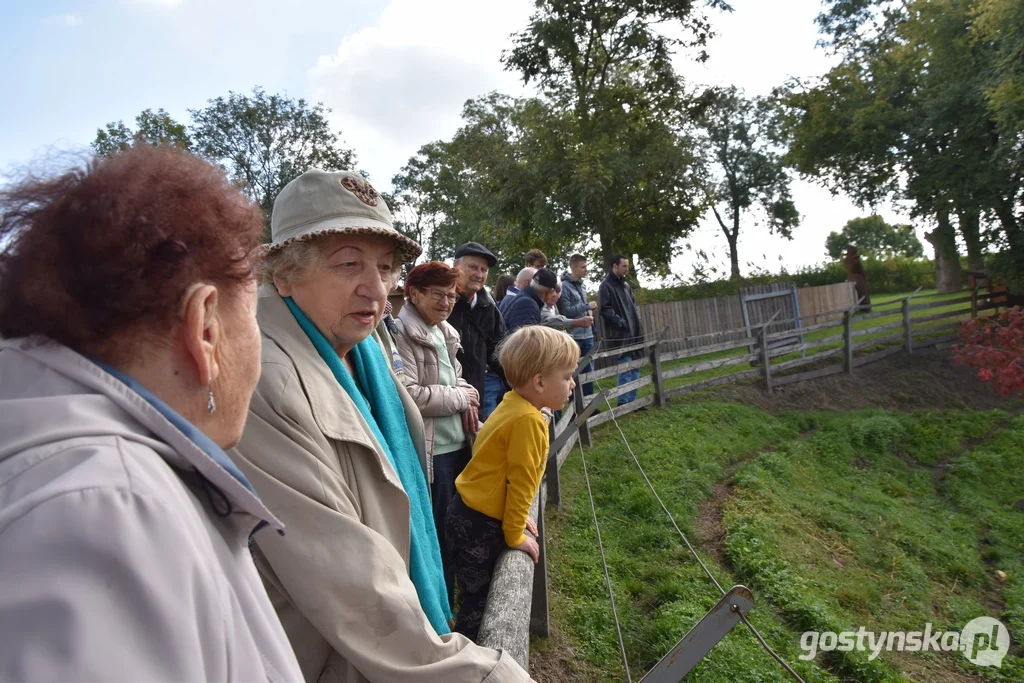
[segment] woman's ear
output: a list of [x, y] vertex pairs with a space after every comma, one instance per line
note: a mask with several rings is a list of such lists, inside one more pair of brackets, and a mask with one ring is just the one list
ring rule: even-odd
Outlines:
[[181, 333], [186, 351], [196, 368], [197, 380], [201, 385], [207, 387], [211, 385], [220, 373], [215, 351], [223, 336], [223, 330], [218, 314], [219, 297], [216, 287], [203, 283], [197, 283], [186, 292], [183, 303]]
[[282, 279], [275, 275], [273, 279], [273, 283], [277, 291], [281, 297], [286, 297], [291, 296], [292, 289], [290, 283]]

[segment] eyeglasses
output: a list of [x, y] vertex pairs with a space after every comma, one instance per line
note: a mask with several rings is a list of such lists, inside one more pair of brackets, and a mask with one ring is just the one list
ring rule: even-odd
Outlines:
[[449, 304], [455, 304], [458, 298], [458, 294], [456, 293], [447, 294], [441, 290], [431, 289], [427, 291], [432, 299], [437, 302], [446, 302]]

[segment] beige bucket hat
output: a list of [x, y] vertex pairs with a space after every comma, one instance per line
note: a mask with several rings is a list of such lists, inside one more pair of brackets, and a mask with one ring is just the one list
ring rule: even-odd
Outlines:
[[384, 200], [368, 181], [357, 173], [347, 171], [329, 172], [312, 168], [287, 184], [275, 199], [271, 221], [271, 242], [267, 247], [267, 253], [275, 251], [291, 243], [333, 233], [343, 233], [375, 235], [392, 239], [395, 243], [397, 253], [403, 262], [412, 263], [422, 252], [421, 246], [394, 229], [392, 215]]

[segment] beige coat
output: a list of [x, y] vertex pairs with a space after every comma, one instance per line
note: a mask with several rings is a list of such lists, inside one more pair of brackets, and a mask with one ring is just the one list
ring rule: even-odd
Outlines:
[[126, 384], [65, 346], [0, 341], [0, 651], [0, 681], [300, 681], [302, 672], [249, 554], [249, 535], [258, 524], [270, 524], [269, 535], [281, 525], [239, 476], [227, 456], [176, 414], [145, 398], [146, 388]]
[[428, 468], [428, 481], [433, 483], [433, 451], [435, 427], [434, 418], [459, 414], [469, 408], [469, 398], [465, 390], [472, 386], [462, 378], [462, 368], [455, 355], [461, 349], [459, 333], [448, 323], [443, 321], [439, 326], [444, 337], [449, 357], [457, 378], [457, 386], [444, 386], [439, 383], [439, 363], [437, 351], [429, 335], [429, 327], [413, 304], [409, 303], [404, 306], [395, 322], [397, 333], [395, 340], [403, 365], [403, 383], [416, 404], [423, 419]]
[[[262, 377], [252, 401], [244, 438], [232, 454], [263, 499], [288, 527], [283, 537], [268, 529], [255, 535], [254, 558], [309, 683], [378, 681], [399, 683], [428, 681], [467, 682], [528, 681], [527, 673], [506, 654], [478, 646], [459, 634], [437, 637], [423, 612], [409, 576], [410, 528], [409, 501], [398, 476], [355, 404], [350, 400], [276, 292], [263, 292], [258, 313], [263, 345]], [[415, 404], [393, 375], [424, 468], [422, 423]]]

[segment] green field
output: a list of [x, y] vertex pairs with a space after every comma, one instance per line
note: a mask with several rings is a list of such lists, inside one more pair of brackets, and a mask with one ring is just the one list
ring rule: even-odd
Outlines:
[[[1024, 496], [1024, 419], [1011, 410], [857, 410], [846, 412], [770, 412], [703, 394], [673, 400], [666, 409], [631, 415], [619, 420], [640, 461], [675, 518], [725, 587], [743, 582], [756, 596], [751, 619], [768, 641], [808, 681], [1024, 681], [1024, 511], [1016, 505]], [[632, 676], [637, 681], [720, 597], [691, 556], [645, 484], [612, 423], [595, 429], [595, 445], [586, 455]], [[562, 507], [547, 509], [547, 540], [554, 637], [531, 642], [531, 665], [538, 680], [625, 681], [578, 450], [562, 468]], [[1001, 668], [979, 668], [957, 653], [883, 653], [871, 662], [865, 652], [821, 653], [812, 662], [798, 659], [803, 631], [882, 631], [959, 630], [968, 621], [984, 614], [1002, 619], [1015, 641]], [[792, 680], [741, 625], [716, 647], [687, 680], [723, 682]]]

